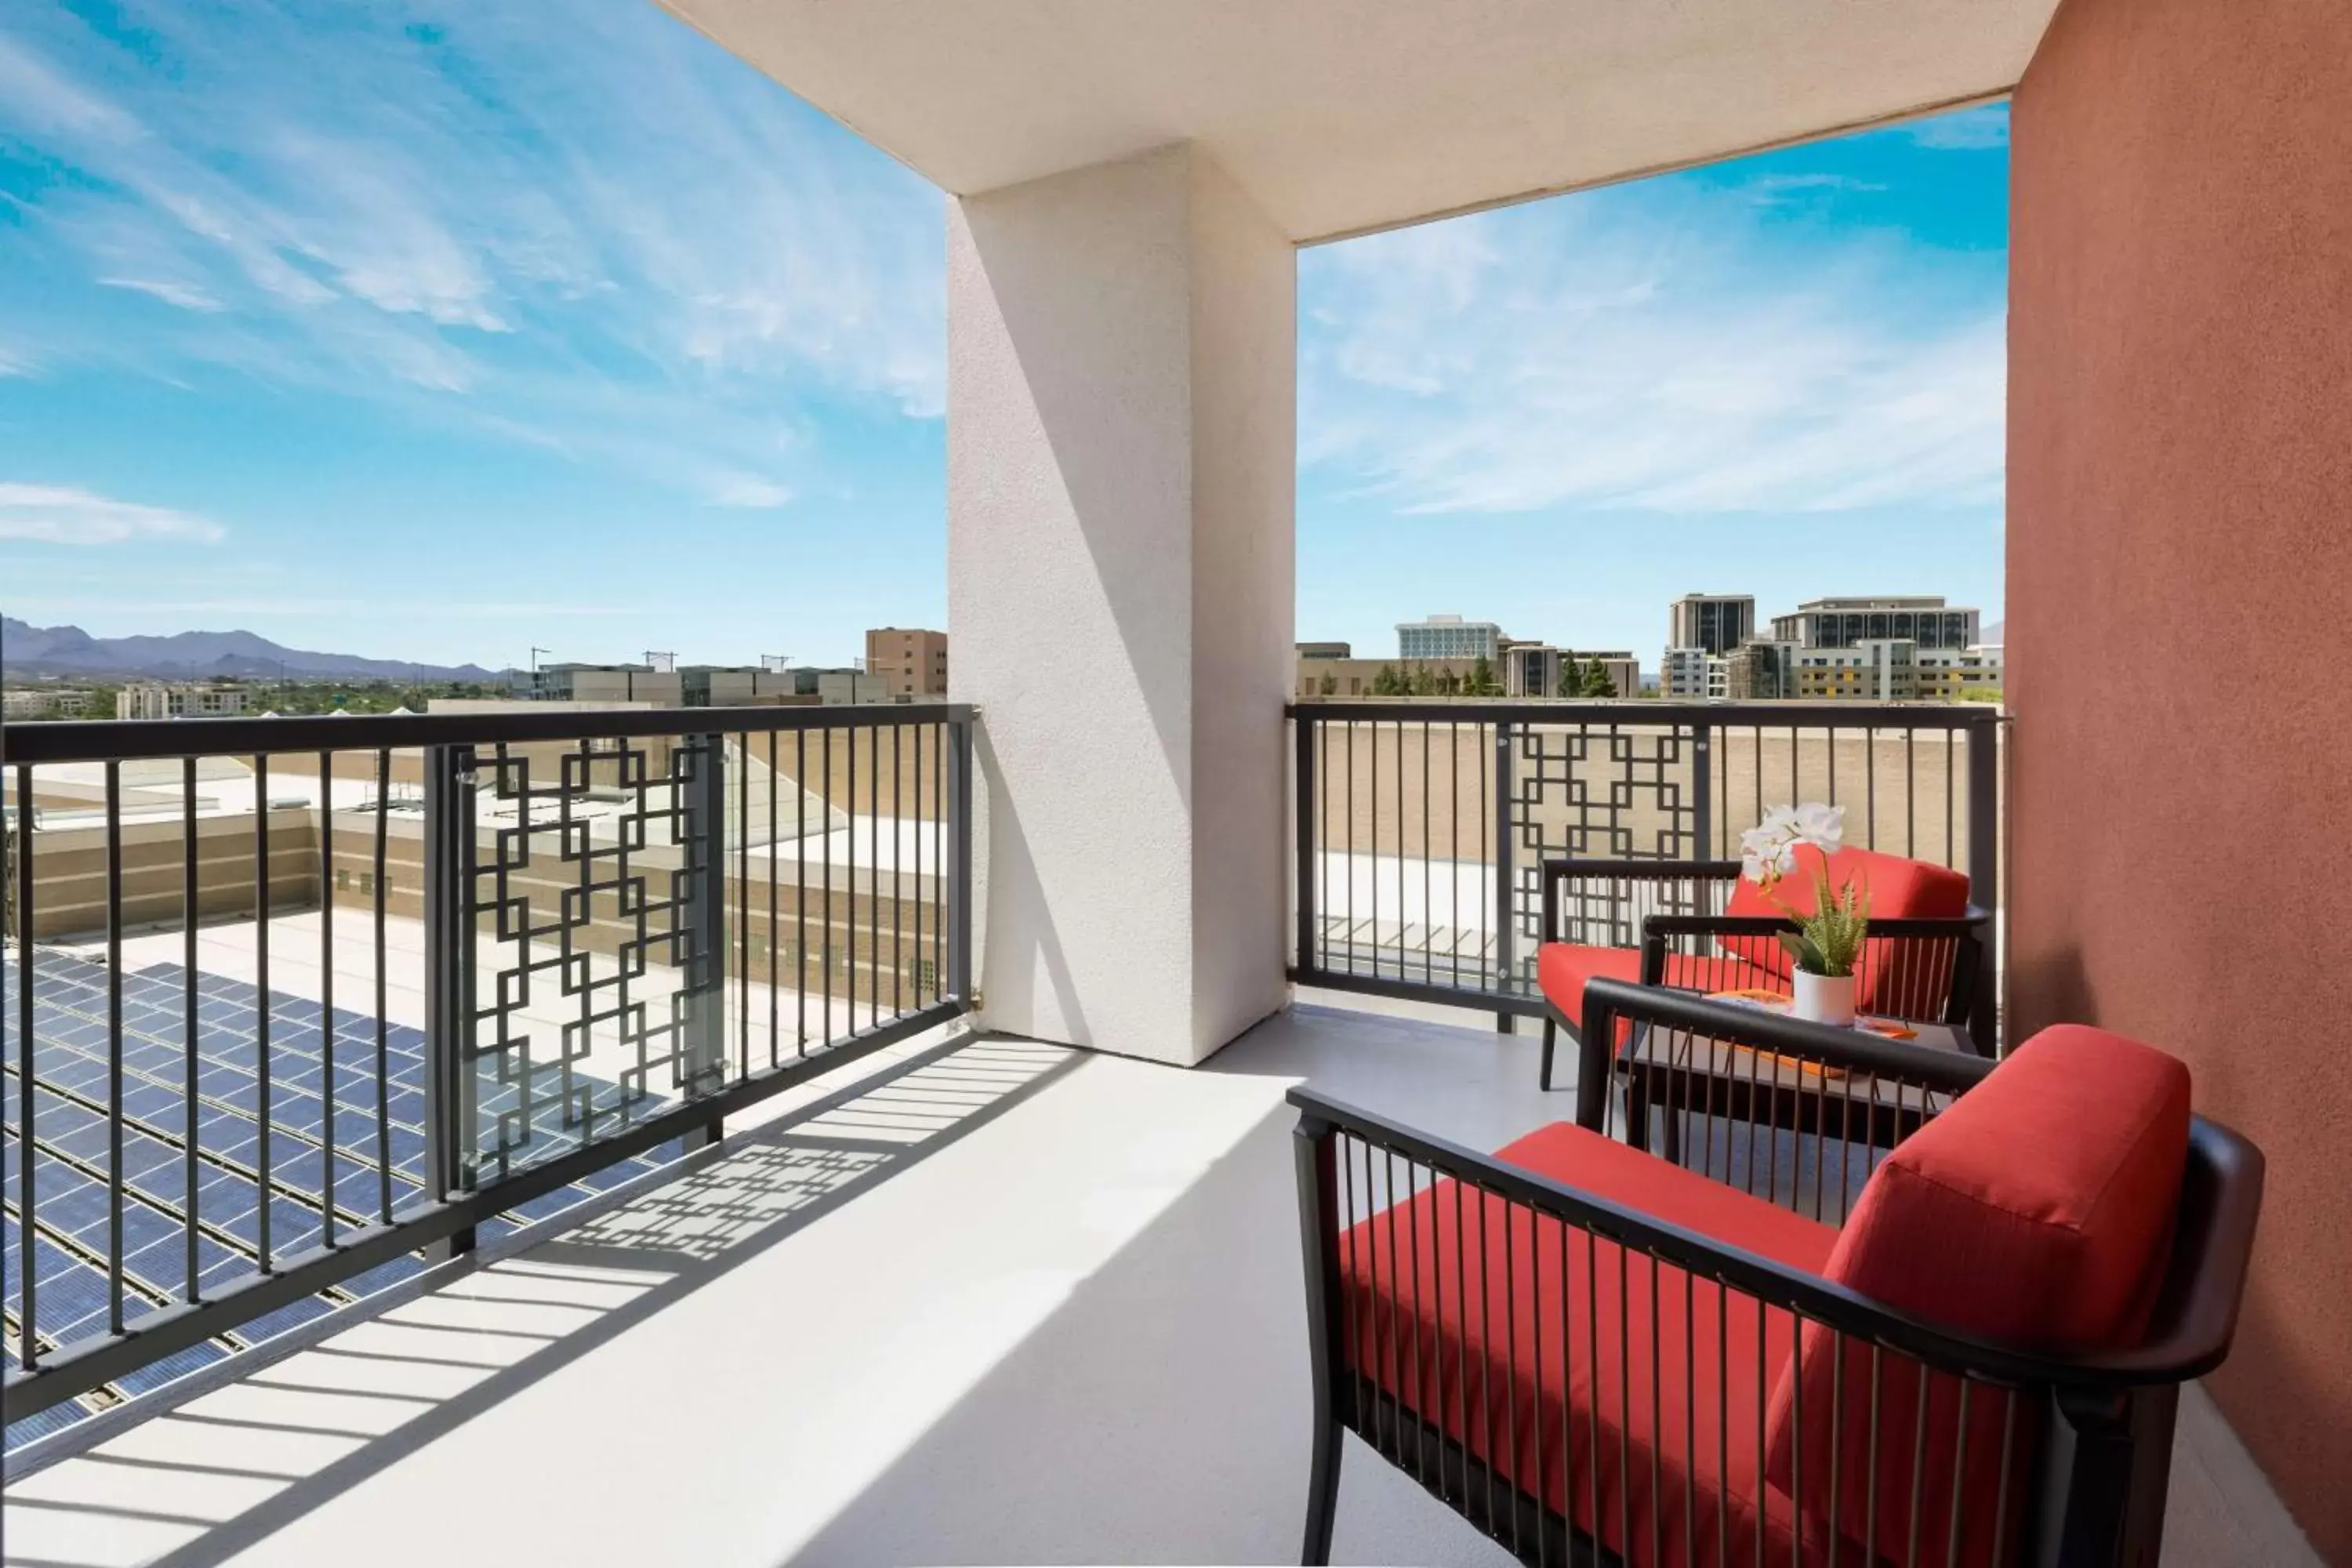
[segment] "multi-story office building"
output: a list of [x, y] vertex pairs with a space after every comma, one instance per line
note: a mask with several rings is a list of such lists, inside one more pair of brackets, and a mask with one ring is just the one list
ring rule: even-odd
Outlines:
[[149, 682], [128, 685], [116, 693], [116, 717], [121, 720], [161, 720], [165, 719], [226, 717], [241, 714], [247, 710], [247, 692], [242, 687], [205, 684]]
[[1295, 643], [1296, 657], [1303, 660], [1344, 660], [1352, 657], [1351, 644], [1344, 641], [1310, 641]]
[[1808, 648], [1852, 647], [1872, 639], [1906, 639], [1920, 648], [1961, 649], [1979, 644], [1980, 612], [1974, 608], [1948, 606], [1941, 595], [1818, 599], [1801, 604], [1796, 612], [1774, 617], [1772, 637], [1777, 640], [1795, 642]]
[[1673, 646], [1666, 648], [1661, 658], [1659, 695], [1667, 700], [1699, 700], [1710, 696], [1710, 666], [1720, 667], [1720, 658], [1699, 647]]
[[1801, 647], [1796, 651], [1798, 697], [1810, 699], [1897, 701], [1916, 700], [1921, 696], [1918, 676], [1920, 648], [1910, 638], [1869, 638], [1850, 647]]
[[1504, 638], [1500, 626], [1495, 623], [1465, 621], [1460, 615], [1433, 615], [1421, 622], [1398, 624], [1399, 658], [1409, 661], [1484, 658], [1498, 661]]
[[1800, 647], [1794, 643], [1753, 637], [1720, 658], [1723, 668], [1722, 695], [1729, 700], [1776, 700], [1798, 696], [1797, 663]]
[[945, 700], [949, 689], [947, 633], [932, 630], [887, 627], [868, 630], [866, 639], [866, 672], [882, 681], [888, 699], [903, 702]]
[[1998, 695], [2003, 688], [2003, 649], [2000, 644], [1974, 646], [1964, 649], [1920, 649], [1917, 658], [1918, 695], [1925, 700], [1960, 700]]
[[1696, 647], [1710, 655], [1726, 655], [1756, 633], [1755, 600], [1752, 595], [1688, 594], [1670, 604], [1669, 647]]

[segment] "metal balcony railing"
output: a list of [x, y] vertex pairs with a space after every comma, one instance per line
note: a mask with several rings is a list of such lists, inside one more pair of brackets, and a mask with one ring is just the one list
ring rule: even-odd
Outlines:
[[646, 710], [10, 726], [0, 767], [5, 788], [5, 1152], [6, 1397], [12, 1445], [234, 1352], [661, 1160], [715, 1139], [724, 1118], [805, 1079], [957, 1016], [971, 997], [971, 711], [947, 706]]
[[[1974, 904], [1999, 910], [2001, 714], [1982, 705], [1440, 700], [1303, 700], [1293, 706], [1294, 975], [1299, 984], [1475, 1006], [1508, 1019], [1543, 1011], [1534, 973], [1543, 912], [1543, 862], [1555, 858], [1694, 860], [1737, 857], [1739, 835], [1772, 806], [1811, 800], [1844, 805], [1847, 843], [1937, 862], [1967, 872]], [[1591, 882], [1591, 901], [1568, 912], [1589, 943], [1638, 948], [1646, 915], [1708, 912], [1662, 902], [1664, 882], [1622, 879]], [[1989, 1051], [1998, 1022], [1990, 1005], [1971, 1024]]]

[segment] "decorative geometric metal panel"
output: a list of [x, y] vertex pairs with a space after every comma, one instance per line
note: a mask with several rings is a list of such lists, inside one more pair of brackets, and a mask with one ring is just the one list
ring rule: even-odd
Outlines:
[[479, 846], [464, 896], [476, 953], [460, 1073], [459, 1129], [471, 1129], [474, 1146], [459, 1150], [466, 1182], [478, 1185], [613, 1132], [667, 1106], [724, 1087], [719, 871], [724, 816], [720, 748], [707, 738], [666, 743], [585, 742], [559, 749], [501, 745], [477, 758], [467, 843]]
[[[1535, 951], [1540, 933], [1543, 861], [1549, 858], [1688, 859], [1701, 853], [1704, 747], [1696, 731], [1684, 725], [1628, 726], [1580, 724], [1516, 725], [1511, 731], [1508, 826], [1512, 836], [1511, 910], [1514, 941], [1511, 984], [1531, 984]], [[1564, 910], [1572, 924], [1614, 935], [1586, 939], [1634, 944], [1641, 917], [1654, 910], [1636, 907], [1603, 884], [1590, 884], [1610, 907]]]

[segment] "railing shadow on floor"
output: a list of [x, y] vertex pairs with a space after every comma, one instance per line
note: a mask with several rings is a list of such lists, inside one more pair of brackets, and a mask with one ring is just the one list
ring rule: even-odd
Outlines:
[[838, 1207], [961, 1140], [1053, 1083], [1083, 1059], [1080, 1052], [1027, 1042], [963, 1036], [916, 1052], [900, 1063], [731, 1140], [669, 1180], [644, 1188], [534, 1247], [465, 1268], [446, 1282], [11, 1484], [6, 1498], [10, 1561], [90, 1568], [132, 1561], [189, 1568], [225, 1561], [719, 1278]]

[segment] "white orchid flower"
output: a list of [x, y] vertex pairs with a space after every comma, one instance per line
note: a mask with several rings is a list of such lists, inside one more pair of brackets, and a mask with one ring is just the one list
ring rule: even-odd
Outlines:
[[1781, 900], [1774, 892], [1780, 879], [1797, 871], [1799, 845], [1812, 847], [1826, 859], [1843, 846], [1844, 806], [1811, 802], [1795, 806], [1774, 807], [1757, 826], [1741, 834], [1742, 875], [1759, 886], [1768, 900], [1797, 923], [1797, 932], [1780, 934], [1779, 940], [1806, 973], [1835, 976], [1851, 974], [1864, 941], [1868, 919], [1868, 888], [1857, 871], [1842, 889], [1832, 889], [1827, 864], [1816, 868], [1814, 909], [1801, 912]]
[[1843, 843], [1843, 821], [1846, 808], [1843, 805], [1832, 805], [1811, 801], [1798, 807], [1793, 814], [1797, 841], [1811, 845], [1826, 855], [1837, 853]]
[[1785, 826], [1768, 822], [1741, 835], [1743, 876], [1760, 886], [1769, 887], [1780, 877], [1792, 873], [1796, 868], [1795, 845]]
[[1757, 826], [1741, 834], [1743, 876], [1769, 889], [1780, 879], [1795, 873], [1798, 865], [1796, 850], [1801, 844], [1813, 847], [1825, 856], [1836, 853], [1842, 845], [1844, 806], [1811, 802], [1796, 806], [1772, 807]]

